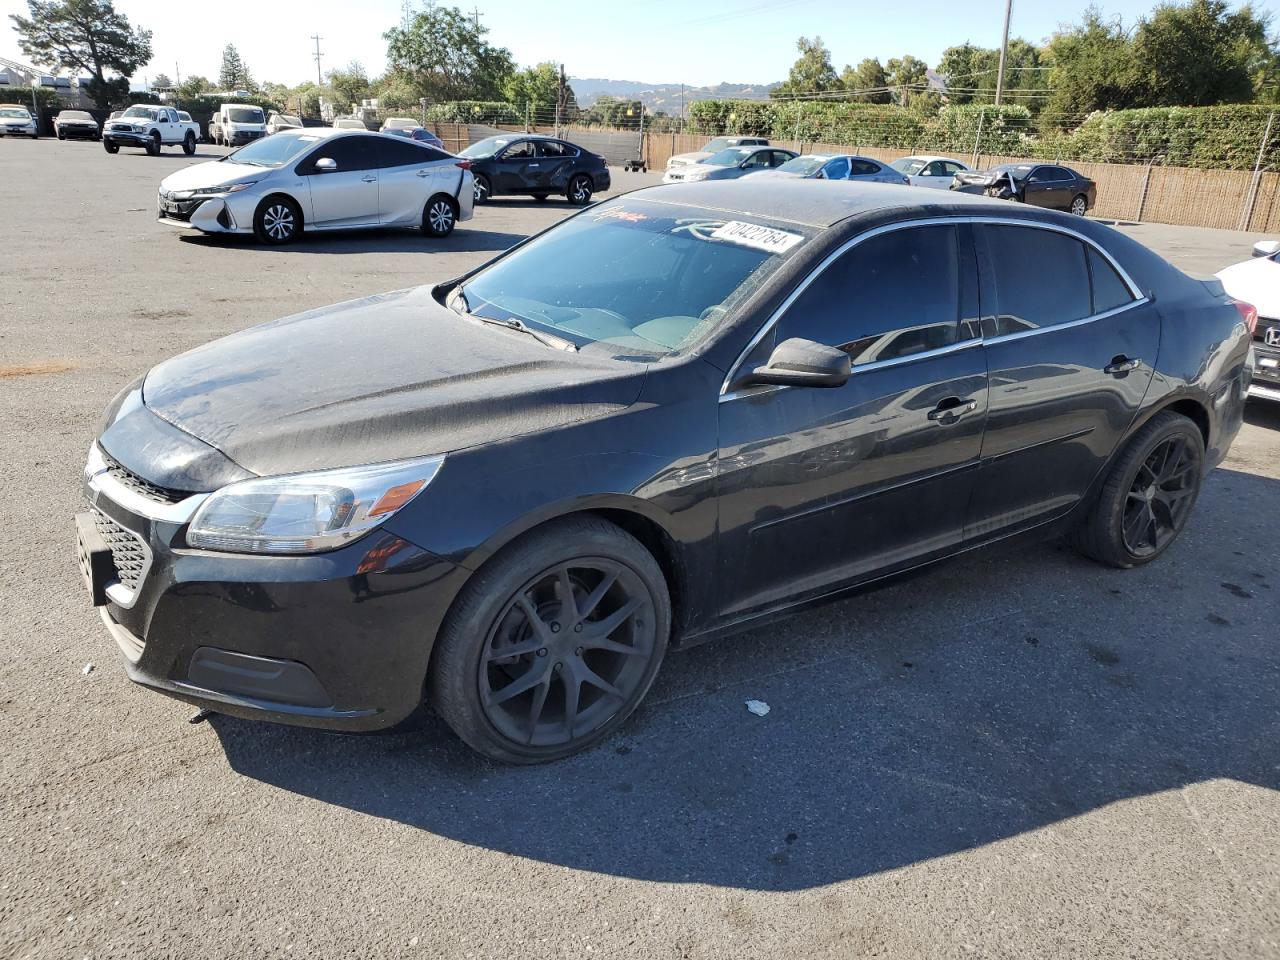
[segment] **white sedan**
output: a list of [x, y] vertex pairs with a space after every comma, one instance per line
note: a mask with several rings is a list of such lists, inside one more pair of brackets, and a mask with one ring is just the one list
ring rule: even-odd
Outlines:
[[969, 166], [952, 158], [927, 155], [912, 155], [889, 163], [892, 168], [905, 176], [911, 185], [945, 189], [949, 189], [954, 175], [958, 172], [971, 170]]
[[1253, 259], [1224, 268], [1217, 275], [1229, 295], [1254, 306], [1257, 312], [1256, 326], [1253, 332], [1254, 378], [1249, 391], [1250, 396], [1280, 401], [1280, 241], [1271, 240], [1256, 243], [1253, 248]]

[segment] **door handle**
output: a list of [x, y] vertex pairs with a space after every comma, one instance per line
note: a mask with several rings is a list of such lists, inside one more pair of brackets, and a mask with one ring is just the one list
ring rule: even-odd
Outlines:
[[369, 176], [361, 177], [362, 181], [367, 183], [376, 182], [376, 177], [371, 175], [367, 175]]
[[427, 169], [424, 169], [416, 171], [416, 176], [421, 177], [427, 177], [431, 175], [431, 171]]
[[540, 164], [536, 163], [532, 163], [528, 164], [529, 169], [530, 168], [536, 168], [540, 167]]
[[929, 420], [946, 424], [954, 423], [966, 414], [974, 412], [977, 408], [977, 401], [971, 398], [963, 399], [956, 397], [948, 397], [940, 401], [936, 407], [926, 415]]
[[1104, 369], [1105, 373], [1117, 376], [1125, 374], [1137, 368], [1141, 363], [1141, 358], [1130, 358], [1124, 355], [1117, 355]]

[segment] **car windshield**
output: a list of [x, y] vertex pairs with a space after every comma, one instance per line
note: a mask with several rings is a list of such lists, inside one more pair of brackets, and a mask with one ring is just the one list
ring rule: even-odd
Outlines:
[[490, 137], [473, 144], [462, 150], [459, 156], [476, 159], [491, 157], [512, 141], [511, 137]]
[[30, 115], [26, 110], [22, 108], [5, 107], [0, 109], [0, 117], [11, 118], [29, 119]]
[[92, 119], [91, 115], [84, 111], [61, 111], [59, 114], [59, 120], [65, 120], [88, 121]]
[[227, 115], [230, 122], [237, 123], [263, 123], [263, 114], [261, 110], [257, 108], [232, 108], [227, 111]]
[[273, 168], [281, 166], [319, 141], [320, 137], [300, 131], [286, 131], [272, 136], [256, 140], [228, 155], [225, 159], [250, 165]]
[[907, 176], [912, 176], [916, 175], [928, 164], [929, 160], [913, 157], [904, 157], [889, 164], [893, 169]]
[[813, 175], [832, 159], [824, 156], [801, 156], [792, 159], [776, 168], [780, 172], [796, 174], [803, 176]]
[[1005, 173], [1017, 178], [1025, 178], [1034, 167], [1030, 164], [1009, 164], [999, 166], [992, 168], [991, 172], [998, 174]]
[[124, 111], [123, 118], [131, 118], [153, 120], [156, 118], [156, 109], [147, 107], [133, 106]]
[[741, 221], [724, 212], [621, 197], [568, 220], [490, 266], [465, 283], [450, 305], [477, 315], [507, 323], [514, 319], [574, 341], [581, 348], [600, 345], [612, 355], [651, 359], [688, 349], [714, 331], [723, 319], [804, 243], [811, 233], [792, 225], [777, 226], [743, 213]]
[[752, 148], [733, 147], [722, 150], [715, 154], [700, 161], [701, 163], [720, 166], [733, 166], [739, 164], [752, 153]]

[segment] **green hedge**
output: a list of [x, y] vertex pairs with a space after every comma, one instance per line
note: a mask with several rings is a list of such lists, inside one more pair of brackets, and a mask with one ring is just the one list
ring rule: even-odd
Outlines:
[[426, 119], [428, 123], [492, 123], [496, 121], [504, 123], [524, 123], [524, 113], [511, 104], [499, 101], [453, 101], [433, 104], [426, 109]]

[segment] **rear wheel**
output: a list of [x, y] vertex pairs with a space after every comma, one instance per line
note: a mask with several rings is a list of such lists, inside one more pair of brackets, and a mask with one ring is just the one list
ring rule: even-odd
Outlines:
[[260, 203], [254, 217], [254, 232], [258, 239], [265, 244], [278, 245], [289, 243], [297, 237], [302, 225], [301, 212], [295, 203], [287, 197], [273, 196], [267, 198]]
[[465, 587], [438, 637], [428, 684], [430, 702], [462, 740], [487, 757], [511, 762], [533, 763], [557, 759], [582, 750], [610, 734], [633, 712], [653, 682], [666, 649], [671, 617], [668, 588], [655, 559], [637, 539], [598, 517], [563, 519], [526, 535], [486, 565]]
[[565, 196], [572, 205], [584, 206], [590, 202], [593, 191], [593, 185], [590, 177], [584, 174], [578, 174], [570, 179]]
[[1078, 194], [1072, 199], [1069, 210], [1072, 215], [1084, 217], [1088, 208], [1087, 197], [1083, 194]]
[[196, 140], [194, 135], [192, 132], [188, 132], [184, 139], [182, 147], [185, 154], [189, 156], [194, 154], [196, 149]]
[[425, 206], [421, 228], [422, 232], [429, 236], [439, 238], [447, 237], [453, 232], [457, 219], [457, 212], [453, 199], [443, 195], [438, 195], [431, 198]]
[[1129, 568], [1146, 564], [1162, 554], [1183, 530], [1201, 489], [1204, 466], [1204, 442], [1200, 430], [1189, 418], [1167, 410], [1157, 415], [1135, 435], [1113, 465], [1095, 505], [1071, 537], [1073, 545], [1083, 554], [1112, 567]]
[[491, 193], [491, 186], [490, 182], [486, 176], [482, 174], [476, 174], [474, 177], [474, 202], [477, 204], [485, 203], [490, 199]]

